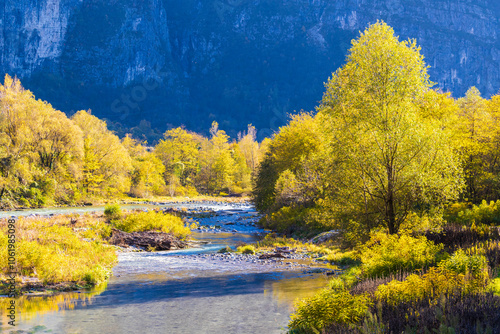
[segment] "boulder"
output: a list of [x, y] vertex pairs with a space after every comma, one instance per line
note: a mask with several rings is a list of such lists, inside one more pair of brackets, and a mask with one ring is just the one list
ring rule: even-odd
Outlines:
[[278, 258], [286, 258], [280, 253], [267, 253], [259, 256], [259, 259], [263, 259]]
[[332, 230], [330, 231], [321, 233], [310, 240], [310, 243], [316, 244], [320, 244], [325, 243], [331, 241], [336, 241], [340, 236], [340, 232], [336, 230]]

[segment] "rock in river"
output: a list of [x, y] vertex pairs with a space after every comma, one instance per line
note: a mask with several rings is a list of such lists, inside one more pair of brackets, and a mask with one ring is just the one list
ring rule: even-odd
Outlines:
[[183, 248], [187, 247], [187, 242], [183, 241], [169, 233], [154, 231], [137, 232], [129, 233], [121, 231], [117, 229], [112, 229], [112, 233], [108, 243], [122, 247], [135, 247], [147, 250], [153, 249], [157, 251], [164, 250], [169, 250]]

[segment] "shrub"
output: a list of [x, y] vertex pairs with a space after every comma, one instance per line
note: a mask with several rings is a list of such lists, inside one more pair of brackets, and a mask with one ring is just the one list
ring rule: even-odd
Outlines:
[[256, 247], [259, 248], [273, 248], [278, 246], [282, 247], [286, 246], [291, 247], [301, 247], [305, 244], [292, 238], [282, 237], [278, 237], [275, 233], [271, 233], [266, 235], [263, 239], [257, 242], [256, 243]]
[[[418, 275], [414, 274], [410, 275], [403, 281], [394, 280], [386, 284], [380, 285], [375, 293], [376, 298], [393, 305], [403, 302], [410, 302], [423, 300], [425, 299], [437, 302], [442, 295], [460, 292], [469, 293], [478, 293], [484, 291], [487, 281], [483, 271], [478, 270], [476, 275], [466, 269], [462, 273], [463, 268], [461, 264], [455, 265], [450, 265], [448, 261], [443, 261], [439, 267], [432, 267], [425, 275]], [[450, 263], [464, 263], [475, 262], [475, 260], [463, 259], [461, 253]]]
[[228, 246], [226, 246], [224, 247], [219, 250], [218, 249], [218, 253], [228, 253], [232, 252], [232, 249]]
[[438, 266], [456, 274], [471, 275], [476, 278], [482, 275], [487, 274], [487, 270], [486, 258], [481, 255], [467, 255], [464, 250], [458, 249], [452, 256], [447, 259], [440, 262]]
[[400, 236], [396, 235], [390, 235], [380, 232], [372, 234], [371, 238], [362, 251], [360, 257], [364, 274], [367, 277], [380, 277], [390, 275], [391, 273], [404, 272], [427, 267], [436, 262], [439, 252], [443, 249], [442, 245], [437, 245], [423, 237], [414, 237], [404, 234]]
[[245, 245], [237, 248], [237, 251], [243, 254], [255, 254], [256, 252], [255, 247], [252, 245]]
[[112, 205], [108, 205], [105, 207], [104, 214], [108, 221], [117, 220], [121, 218], [122, 216], [122, 211], [119, 205], [118, 204], [114, 204]]
[[498, 277], [491, 280], [487, 288], [488, 291], [495, 294], [495, 295], [500, 296], [500, 277]]
[[282, 207], [276, 212], [267, 215], [260, 219], [260, 223], [263, 227], [271, 229], [280, 233], [287, 233], [285, 234], [290, 235], [299, 230], [300, 230], [300, 226], [304, 224], [304, 209], [295, 205], [290, 207]]
[[142, 212], [129, 214], [127, 217], [119, 221], [114, 221], [113, 224], [116, 228], [126, 232], [138, 232], [154, 230], [173, 234], [179, 237], [184, 238], [192, 233], [189, 227], [185, 226], [181, 218], [175, 216], [170, 214], [165, 214], [161, 212], [150, 211], [148, 212]]
[[500, 225], [500, 200], [492, 201], [488, 204], [484, 199], [480, 205], [474, 205], [469, 209], [467, 204], [457, 204], [449, 208], [445, 213], [445, 217], [449, 222], [456, 223], [467, 226], [471, 226], [474, 222], [476, 225], [483, 224], [498, 226]]
[[411, 274], [403, 281], [394, 280], [378, 287], [375, 293], [376, 298], [385, 302], [391, 305], [397, 305], [398, 303], [418, 301], [426, 299], [435, 300], [445, 293], [450, 293], [455, 291], [460, 288], [463, 281], [458, 275], [439, 269], [433, 266], [426, 275], [421, 276], [416, 274]]
[[295, 306], [296, 310], [291, 316], [291, 320], [289, 327], [292, 333], [318, 333], [327, 326], [333, 323], [342, 324], [354, 324], [361, 320], [366, 313], [371, 303], [370, 298], [365, 295], [351, 295], [348, 291], [344, 290], [340, 284], [336, 284], [334, 289], [324, 289], [313, 297], [296, 302]]
[[315, 214], [316, 210], [313, 208], [305, 208], [299, 205], [283, 206], [278, 210], [261, 218], [259, 224], [265, 228], [271, 229], [279, 233], [283, 233], [289, 236], [296, 236], [308, 238], [316, 235], [319, 233], [330, 230], [332, 226], [328, 225], [325, 225], [323, 221], [318, 219], [317, 215]]
[[352, 250], [353, 251], [341, 252], [333, 252], [324, 257], [323, 258], [331, 263], [341, 265], [360, 265], [360, 256], [358, 251]]

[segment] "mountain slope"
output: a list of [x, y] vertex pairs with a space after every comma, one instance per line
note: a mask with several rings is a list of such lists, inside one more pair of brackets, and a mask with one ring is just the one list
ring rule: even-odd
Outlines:
[[0, 7], [0, 71], [21, 77], [25, 86], [67, 113], [90, 108], [98, 116], [130, 126], [144, 119], [161, 130], [182, 124], [193, 130], [207, 130], [212, 120], [216, 120], [233, 135], [250, 123], [257, 125], [260, 139], [284, 123], [287, 113], [302, 109], [311, 110], [321, 98], [325, 80], [343, 63], [351, 40], [370, 23], [382, 19], [392, 26], [401, 38], [416, 38], [429, 65], [431, 78], [441, 88], [460, 97], [473, 84], [487, 97], [500, 89], [499, 6], [495, 0], [404, 0], [346, 0], [342, 1], [310, 0], [219, 0], [211, 1], [177, 0], [6, 0]]

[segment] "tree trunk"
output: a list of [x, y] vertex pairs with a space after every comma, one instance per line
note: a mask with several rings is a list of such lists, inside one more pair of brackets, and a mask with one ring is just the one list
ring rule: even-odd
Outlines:
[[386, 213], [386, 219], [388, 228], [391, 235], [397, 233], [395, 208], [394, 207], [394, 187], [392, 171], [393, 171], [392, 166], [387, 166], [387, 171], [388, 183], [387, 190]]

